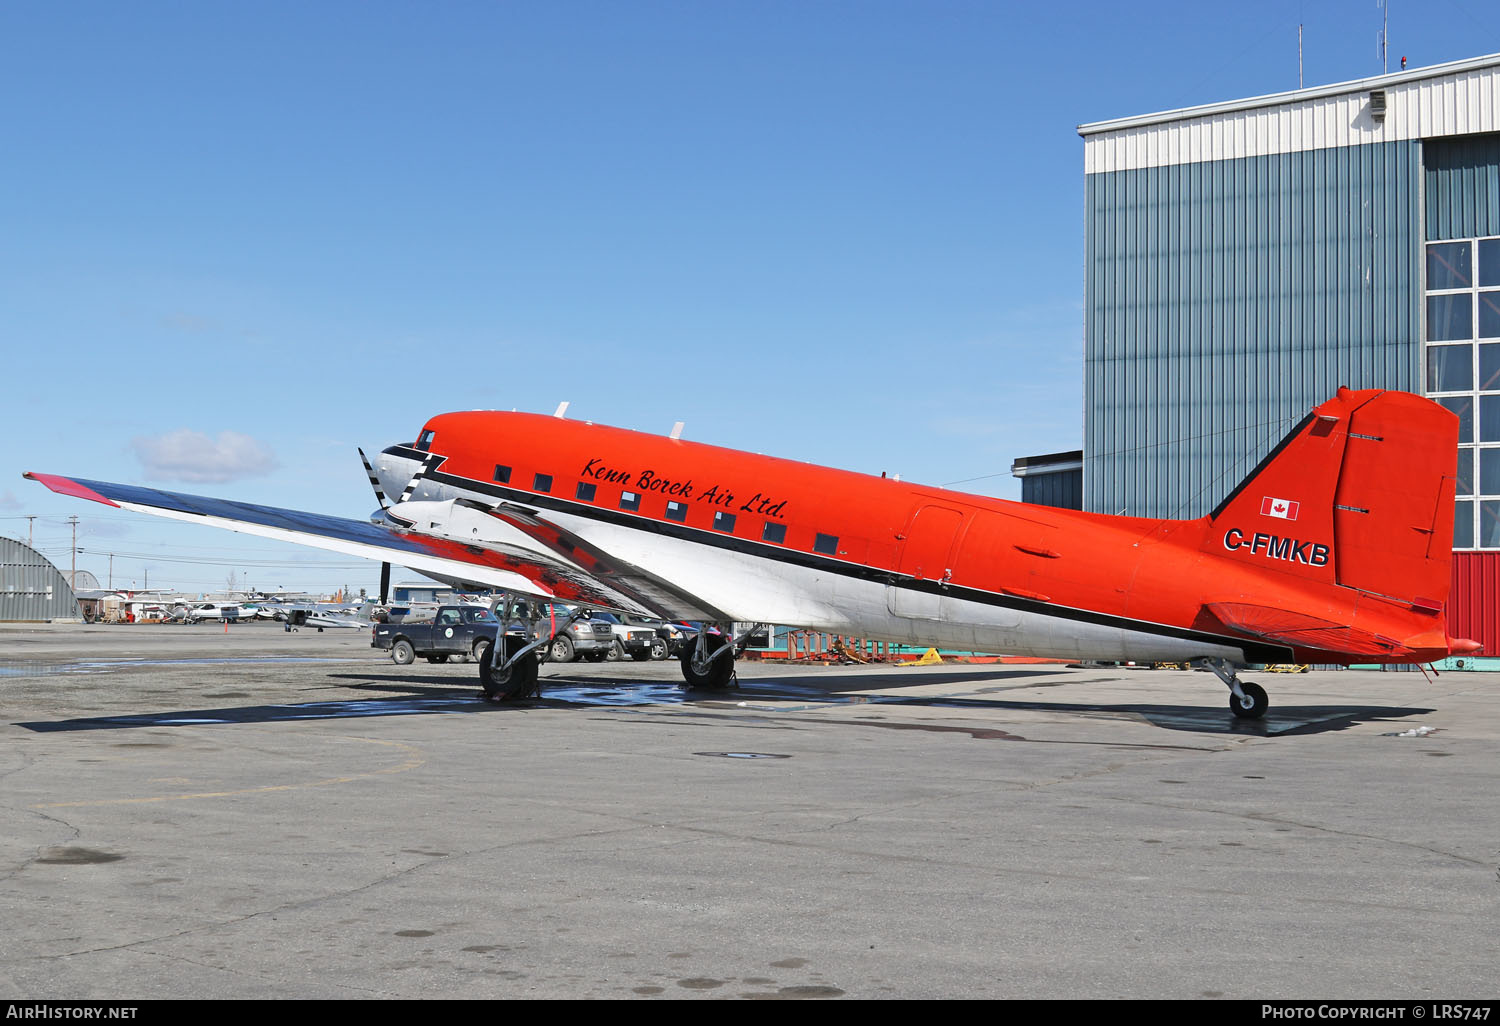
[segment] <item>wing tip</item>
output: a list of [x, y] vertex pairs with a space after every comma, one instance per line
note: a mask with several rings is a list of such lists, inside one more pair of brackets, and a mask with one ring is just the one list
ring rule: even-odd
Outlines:
[[81, 483], [62, 476], [27, 472], [23, 472], [23, 478], [36, 481], [56, 493], [89, 500], [120, 508], [119, 504]]

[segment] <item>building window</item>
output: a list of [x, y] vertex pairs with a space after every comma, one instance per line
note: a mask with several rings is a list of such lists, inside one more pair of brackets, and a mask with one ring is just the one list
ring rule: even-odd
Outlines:
[[620, 498], [620, 507], [622, 510], [635, 511], [639, 511], [640, 501], [640, 494], [628, 491], [622, 491]]
[[815, 537], [814, 551], [820, 553], [831, 555], [836, 555], [838, 548], [838, 537], [819, 533]]
[[778, 544], [785, 544], [786, 528], [784, 524], [767, 521], [763, 526], [763, 533], [762, 537], [763, 541]]
[[596, 493], [596, 485], [589, 482], [581, 482], [577, 485], [576, 492], [576, 499], [583, 501], [593, 501]]
[[733, 533], [736, 520], [736, 515], [720, 511], [716, 511], [714, 515], [713, 524], [713, 529], [726, 533]]
[[1500, 549], [1500, 237], [1436, 241], [1426, 246], [1424, 344], [1425, 393], [1459, 417], [1458, 475], [1455, 506], [1454, 549]]
[[498, 483], [509, 483], [511, 472], [511, 468], [507, 466], [495, 465], [494, 472], [494, 480]]
[[534, 477], [534, 483], [533, 487], [535, 491], [546, 493], [551, 491], [552, 483], [552, 476], [538, 473]]
[[685, 521], [686, 513], [688, 508], [686, 503], [674, 501], [669, 501], [667, 505], [665, 514], [667, 519], [681, 522]]

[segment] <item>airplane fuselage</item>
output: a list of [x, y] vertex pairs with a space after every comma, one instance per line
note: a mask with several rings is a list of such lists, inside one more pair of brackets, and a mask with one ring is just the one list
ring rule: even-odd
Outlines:
[[[1299, 609], [1333, 623], [1359, 622], [1368, 635], [1410, 637], [1410, 611], [1356, 590], [1334, 588], [1330, 537], [1282, 519], [1230, 524], [1104, 516], [1011, 502], [615, 428], [530, 414], [475, 411], [437, 416], [426, 424], [417, 444], [387, 448], [374, 465], [387, 495], [401, 495], [418, 469], [424, 467], [405, 504], [410, 511], [450, 502], [515, 506], [677, 588], [704, 609], [674, 608], [669, 595], [653, 612], [678, 618], [779, 623], [860, 637], [960, 649], [1073, 659], [1286, 661], [1295, 646], [1239, 636], [1203, 612], [1206, 603], [1253, 596], [1260, 606]], [[456, 539], [535, 547], [534, 536], [466, 509], [466, 516], [431, 520], [425, 528]], [[1448, 652], [1439, 623], [1429, 648]], [[1339, 657], [1311, 645], [1300, 656]]]

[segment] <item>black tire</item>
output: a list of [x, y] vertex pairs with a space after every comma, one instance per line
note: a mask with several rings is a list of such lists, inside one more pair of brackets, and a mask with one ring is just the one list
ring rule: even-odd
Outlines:
[[571, 639], [565, 634], [559, 634], [552, 640], [549, 650], [549, 661], [564, 663], [573, 661], [576, 657], [576, 649]]
[[[535, 651], [527, 653], [502, 674], [497, 672], [493, 664], [492, 656], [497, 646], [488, 645], [479, 664], [479, 678], [486, 697], [490, 701], [511, 701], [523, 699], [540, 693], [539, 666]], [[505, 651], [513, 653], [526, 644], [523, 638], [505, 638]]]
[[1268, 696], [1265, 690], [1255, 683], [1240, 681], [1240, 687], [1245, 696], [1245, 702], [1231, 692], [1229, 705], [1234, 716], [1240, 719], [1253, 720], [1262, 719], [1268, 708]]
[[415, 651], [411, 643], [405, 639], [399, 639], [393, 645], [391, 651], [392, 661], [397, 665], [409, 665], [415, 661]]
[[652, 641], [650, 648], [649, 659], [658, 661], [667, 659], [669, 655], [669, 646], [667, 640], [662, 638], [658, 637]]
[[[728, 689], [734, 670], [734, 660], [732, 655], [712, 660], [704, 670], [695, 670], [692, 661], [698, 645], [695, 641], [684, 646], [681, 656], [682, 671], [688, 688], [692, 690], [721, 691]], [[710, 655], [728, 642], [722, 635], [711, 635], [706, 638], [707, 651]]]
[[482, 638], [475, 641], [471, 650], [473, 661], [482, 665], [487, 654], [491, 646], [491, 640]]
[[611, 644], [605, 656], [608, 661], [618, 661], [623, 660], [626, 656], [625, 648], [620, 640], [616, 637]]

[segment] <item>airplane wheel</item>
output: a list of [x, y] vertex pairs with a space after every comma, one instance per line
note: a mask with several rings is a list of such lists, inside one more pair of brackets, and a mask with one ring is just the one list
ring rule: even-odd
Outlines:
[[626, 653], [622, 644], [617, 638], [611, 645], [607, 651], [605, 658], [609, 661], [619, 661], [625, 658]]
[[[497, 672], [491, 659], [497, 646], [487, 646], [479, 665], [480, 682], [487, 699], [493, 701], [520, 700], [540, 693], [539, 664], [534, 651], [523, 657], [503, 673]], [[512, 653], [525, 644], [525, 640], [518, 638], [506, 638], [505, 650]]]
[[[726, 690], [734, 671], [734, 661], [732, 656], [713, 660], [704, 669], [695, 669], [693, 657], [698, 647], [695, 642], [684, 646], [681, 656], [682, 671], [689, 689], [717, 691]], [[725, 637], [714, 635], [707, 638], [708, 651], [710, 655], [727, 643]]]
[[395, 664], [404, 666], [412, 663], [415, 658], [415, 650], [409, 641], [402, 639], [394, 643], [391, 650], [391, 658]]
[[668, 644], [666, 640], [659, 637], [652, 642], [650, 650], [650, 659], [657, 661], [668, 659], [669, 654]]
[[570, 638], [565, 634], [561, 634], [552, 640], [549, 652], [551, 661], [556, 662], [571, 662], [575, 657], [575, 648]]
[[1262, 718], [1268, 709], [1268, 696], [1265, 690], [1257, 684], [1241, 681], [1241, 689], [1246, 697], [1244, 701], [1231, 692], [1230, 699], [1230, 708], [1236, 718], [1253, 720]]

